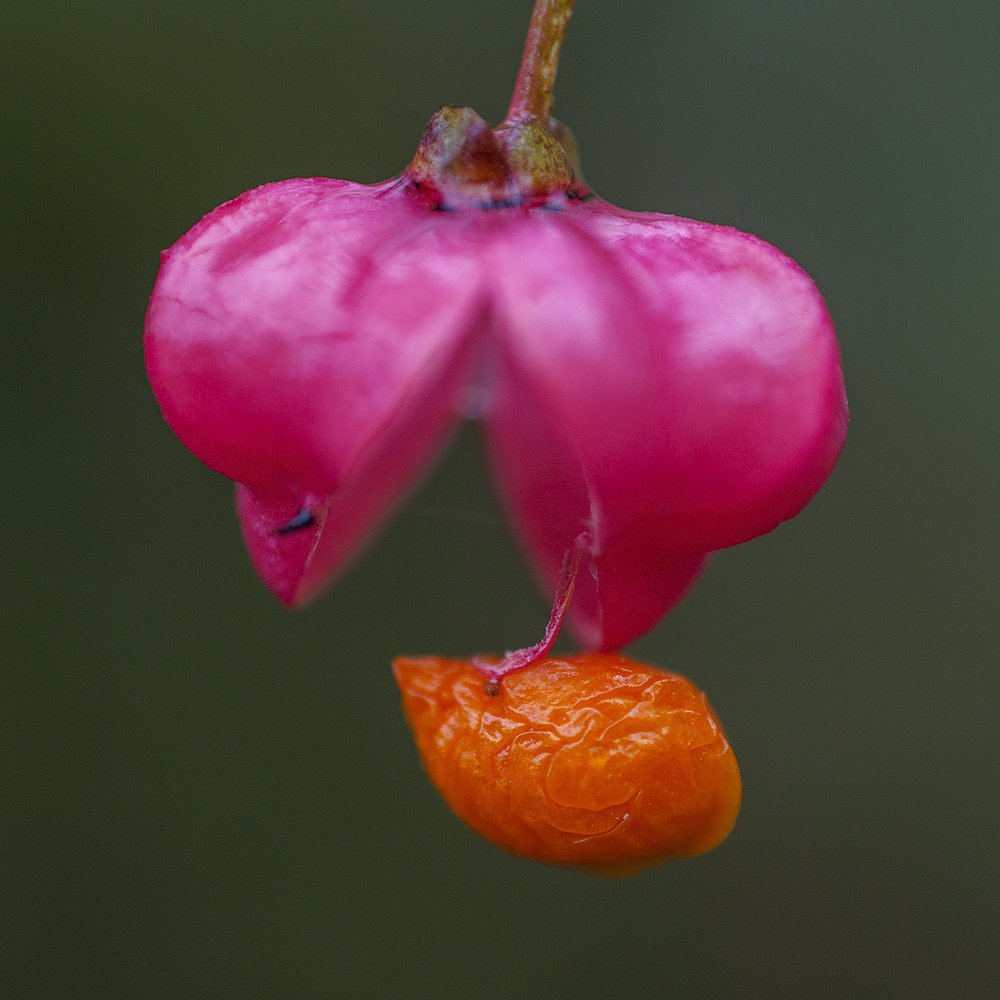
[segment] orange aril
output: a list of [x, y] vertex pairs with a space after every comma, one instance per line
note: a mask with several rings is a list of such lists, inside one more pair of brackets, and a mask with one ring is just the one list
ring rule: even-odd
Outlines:
[[707, 698], [687, 679], [615, 654], [589, 653], [562, 658], [541, 659], [483, 686], [483, 662], [429, 657], [399, 657], [392, 666], [403, 697], [403, 707], [428, 774], [454, 812], [479, 834], [513, 854], [556, 865], [574, 866], [598, 876], [626, 876], [674, 858], [696, 856], [718, 845], [733, 828], [741, 801], [741, 778], [735, 757]]

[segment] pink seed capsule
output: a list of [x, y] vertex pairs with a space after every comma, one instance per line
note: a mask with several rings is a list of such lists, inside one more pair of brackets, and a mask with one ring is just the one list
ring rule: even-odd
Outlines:
[[829, 476], [845, 439], [848, 407], [831, 316], [813, 282], [789, 257], [752, 235], [668, 215], [624, 211], [597, 198], [583, 180], [571, 133], [550, 116], [555, 65], [571, 0], [538, 0], [508, 117], [493, 129], [470, 108], [444, 106], [432, 117], [410, 165], [397, 177], [373, 186], [315, 177], [265, 185], [215, 209], [165, 253], [146, 316], [145, 349], [149, 380], [169, 424], [199, 458], [237, 483], [237, 508], [251, 559], [267, 585], [288, 606], [306, 603], [340, 572], [438, 454], [464, 413], [481, 421], [494, 479], [516, 534], [545, 587], [554, 590], [564, 554], [582, 530], [590, 540], [568, 624], [586, 649], [618, 649], [649, 631], [682, 597], [714, 552], [769, 531], [801, 510]]

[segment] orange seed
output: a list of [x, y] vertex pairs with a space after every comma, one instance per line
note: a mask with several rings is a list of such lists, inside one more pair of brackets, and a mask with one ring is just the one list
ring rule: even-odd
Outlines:
[[615, 654], [591, 653], [541, 660], [501, 677], [497, 695], [486, 694], [482, 676], [470, 661], [428, 657], [399, 657], [392, 664], [406, 715], [428, 774], [454, 812], [477, 832], [508, 852], [550, 864], [571, 866], [605, 877], [629, 875], [674, 858], [699, 855], [718, 845], [731, 831], [740, 807], [741, 781], [736, 759], [706, 696], [684, 678]]

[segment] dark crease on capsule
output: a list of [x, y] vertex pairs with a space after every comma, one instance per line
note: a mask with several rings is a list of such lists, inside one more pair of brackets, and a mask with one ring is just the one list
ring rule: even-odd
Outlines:
[[296, 516], [286, 523], [274, 529], [273, 534], [285, 534], [297, 531], [315, 524], [315, 518], [312, 512], [307, 508], [303, 508]]
[[480, 202], [478, 207], [482, 209], [489, 210], [501, 209], [515, 207], [522, 205], [525, 199], [522, 197], [514, 197], [510, 198], [497, 200], [489, 200]]

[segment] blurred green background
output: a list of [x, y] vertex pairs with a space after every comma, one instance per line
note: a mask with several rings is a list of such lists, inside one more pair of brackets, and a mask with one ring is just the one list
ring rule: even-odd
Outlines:
[[388, 667], [394, 653], [495, 651], [535, 641], [548, 617], [494, 510], [471, 429], [359, 564], [311, 610], [289, 616], [258, 583], [242, 550], [228, 483], [193, 459], [164, 425], [144, 377], [140, 331], [160, 252], [216, 204], [264, 181], [318, 174], [373, 182], [399, 172], [440, 103], [469, 104], [494, 123], [505, 111], [532, 2], [285, 0], [148, 4], [36, 0], [6, 9], [0, 38], [3, 586], [0, 638], [0, 995], [16, 998], [329, 997], [979, 997], [995, 985], [998, 917], [998, 418], [1000, 6], [993, 1], [848, 0], [831, 5], [775, 0], [579, 0], [560, 69], [556, 114], [576, 130], [589, 183], [613, 203], [733, 225], [770, 240], [801, 262], [824, 291], [840, 332], [854, 420], [843, 460], [823, 493], [794, 523], [718, 558], [684, 605], [632, 652], [689, 675], [709, 692], [737, 750], [745, 781], [744, 809], [732, 837], [714, 853], [621, 882], [602, 882], [508, 857], [463, 829], [422, 776]]

